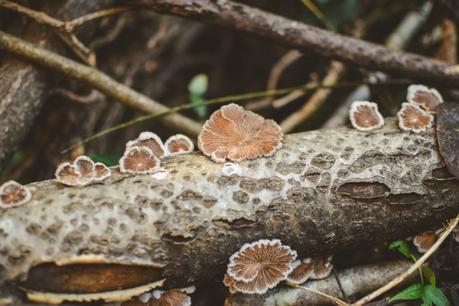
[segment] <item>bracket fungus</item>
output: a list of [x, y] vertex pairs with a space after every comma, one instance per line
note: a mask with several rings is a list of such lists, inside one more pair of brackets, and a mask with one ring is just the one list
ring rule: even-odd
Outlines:
[[443, 99], [441, 95], [437, 90], [433, 88], [429, 88], [423, 85], [417, 85], [413, 84], [408, 87], [407, 96], [407, 101], [415, 104], [419, 106], [428, 112], [432, 113], [436, 112], [437, 106], [441, 103], [443, 103]]
[[195, 286], [180, 289], [160, 290], [158, 289], [144, 294], [135, 299], [128, 301], [122, 303], [121, 306], [185, 306], [191, 306], [191, 299], [187, 294], [192, 294], [195, 290]]
[[32, 196], [31, 191], [26, 187], [14, 181], [11, 180], [6, 182], [0, 186], [0, 208], [8, 208], [18, 206], [26, 203], [31, 200]]
[[94, 163], [90, 157], [83, 155], [81, 155], [74, 160], [73, 163], [67, 162], [61, 163], [57, 168], [55, 172], [55, 176], [57, 181], [65, 185], [70, 186], [85, 186], [94, 182], [101, 182], [107, 178], [111, 176], [111, 170], [106, 166], [100, 162]]
[[194, 145], [190, 138], [182, 134], [177, 134], [173, 136], [172, 136], [166, 140], [164, 146], [166, 150], [166, 155], [170, 155], [171, 156], [181, 154], [189, 153], [193, 152], [194, 148]]
[[155, 133], [146, 131], [141, 133], [140, 134], [137, 139], [130, 141], [126, 144], [126, 151], [131, 148], [134, 147], [144, 147], [149, 149], [157, 158], [161, 158], [166, 155], [166, 151], [164, 145], [160, 137], [156, 134]]
[[81, 155], [74, 160], [73, 164], [75, 168], [75, 171], [80, 174], [79, 175], [78, 180], [80, 185], [86, 185], [93, 181], [93, 180], [95, 176], [95, 165], [93, 161], [87, 156], [83, 155]]
[[331, 264], [332, 258], [333, 257], [329, 257], [327, 258], [321, 258], [313, 259], [313, 272], [311, 276], [311, 279], [322, 279], [328, 277], [333, 269], [333, 265]]
[[413, 240], [414, 245], [420, 253], [426, 253], [432, 246], [437, 240], [441, 231], [442, 230], [438, 230], [436, 231], [427, 231], [415, 236]]
[[384, 125], [384, 120], [383, 116], [379, 112], [377, 104], [373, 102], [365, 101], [356, 101], [352, 103], [350, 108], [349, 115], [352, 126], [357, 130], [366, 132], [374, 130], [380, 128]]
[[94, 181], [99, 182], [100, 182], [106, 179], [111, 176], [111, 170], [105, 165], [103, 163], [97, 162], [94, 166]]
[[418, 105], [411, 103], [407, 103], [403, 103], [400, 110], [397, 114], [400, 129], [404, 131], [411, 131], [415, 133], [419, 133], [424, 132], [431, 128], [434, 120], [433, 116], [419, 107]]
[[147, 174], [152, 173], [160, 168], [160, 160], [149, 148], [145, 147], [132, 146], [127, 148], [119, 163], [120, 167], [120, 172], [124, 173], [139, 174]]
[[64, 301], [79, 302], [85, 302], [101, 300], [108, 302], [125, 301], [163, 285], [164, 281], [161, 275], [161, 268], [154, 266], [131, 265], [112, 263], [103, 263], [96, 260], [94, 262], [76, 263], [59, 265], [52, 263], [46, 263], [35, 266], [29, 272], [26, 281], [20, 285], [25, 291], [28, 299], [35, 302], [50, 304], [58, 304]]
[[302, 260], [297, 260], [292, 264], [294, 268], [291, 273], [287, 276], [287, 281], [288, 281], [295, 284], [301, 284], [305, 282], [312, 276], [313, 272], [313, 263], [311, 258], [306, 258]]
[[205, 123], [201, 132], [198, 137], [198, 146], [202, 152], [216, 162], [224, 162], [226, 159], [237, 162], [247, 159], [254, 159], [258, 157], [273, 155], [276, 151], [282, 147], [282, 133], [278, 124], [274, 121], [269, 119], [265, 119], [261, 116], [250, 111], [246, 111], [243, 107], [235, 104], [230, 104], [222, 107], [213, 113]]
[[255, 242], [243, 245], [241, 249], [230, 257], [230, 259], [224, 280], [224, 284], [234, 290], [245, 293], [251, 293], [262, 294], [274, 287], [281, 281], [286, 279], [287, 275], [293, 270], [292, 264], [298, 254], [289, 247], [284, 245], [278, 239], [270, 240], [262, 239]]

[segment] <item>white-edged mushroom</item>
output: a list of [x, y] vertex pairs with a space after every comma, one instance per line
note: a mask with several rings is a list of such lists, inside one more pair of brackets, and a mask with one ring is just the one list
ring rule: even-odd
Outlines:
[[380, 113], [378, 109], [378, 105], [376, 103], [367, 101], [356, 101], [352, 103], [350, 108], [349, 115], [352, 126], [357, 130], [366, 132], [374, 130], [380, 128], [384, 125], [384, 118]]

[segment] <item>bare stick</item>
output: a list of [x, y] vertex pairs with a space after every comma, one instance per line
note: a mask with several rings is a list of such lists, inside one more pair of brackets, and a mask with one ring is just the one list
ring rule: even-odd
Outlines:
[[[130, 88], [114, 80], [107, 75], [94, 68], [83, 65], [48, 50], [40, 48], [21, 39], [0, 31], [0, 46], [8, 51], [39, 64], [53, 69], [85, 83], [107, 95], [112, 97], [129, 106], [148, 113], [157, 113], [166, 112], [171, 109]], [[166, 116], [160, 119], [165, 125], [181, 131], [190, 135], [195, 136], [199, 134], [201, 128], [200, 124], [182, 115], [173, 113]]]
[[100, 18], [121, 13], [126, 12], [132, 9], [131, 7], [114, 7], [110, 8], [101, 10], [91, 13], [85, 15], [74, 19], [65, 23], [65, 27], [66, 31], [71, 32], [73, 32], [75, 27], [77, 27], [89, 21]]
[[0, 0], [0, 6], [8, 9], [16, 11], [25, 15], [34, 20], [38, 23], [46, 25], [57, 28], [62, 28], [66, 24], [62, 21], [52, 17], [42, 12], [31, 9], [28, 8], [8, 0]]
[[459, 215], [457, 215], [449, 224], [445, 230], [439, 238], [425, 254], [412, 266], [405, 272], [384, 286], [375, 291], [352, 304], [352, 306], [361, 306], [366, 304], [381, 295], [393, 288], [402, 282], [425, 263], [429, 258], [440, 246], [457, 225], [459, 221]]
[[410, 53], [392, 50], [386, 47], [361, 40], [334, 33], [314, 27], [273, 14], [239, 3], [228, 0], [211, 1], [193, 0], [137, 0], [136, 3], [158, 12], [183, 16], [241, 31], [272, 41], [289, 48], [295, 48], [306, 53], [311, 53], [321, 56], [330, 57], [359, 66], [413, 78], [440, 82], [445, 85], [459, 86], [459, 75], [448, 75], [444, 70], [449, 65], [426, 57]]
[[307, 291], [314, 292], [312, 293], [318, 294], [332, 301], [335, 305], [344, 306], [349, 306], [349, 304], [338, 298], [327, 294], [320, 291], [300, 285], [289, 282], [287, 282], [288, 285], [292, 287], [301, 289]]
[[[311, 97], [304, 105], [301, 109], [294, 113], [288, 116], [280, 125], [284, 132], [289, 132], [293, 130], [296, 126], [305, 120], [319, 108], [324, 102], [332, 90], [323, 88], [315, 92]], [[329, 71], [323, 80], [323, 84], [330, 86], [336, 83], [340, 76], [344, 70], [344, 66], [341, 62], [333, 61], [329, 70]]]

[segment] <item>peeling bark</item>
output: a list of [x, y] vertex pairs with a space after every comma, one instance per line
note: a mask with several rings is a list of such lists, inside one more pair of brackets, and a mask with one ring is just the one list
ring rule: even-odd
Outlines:
[[385, 127], [368, 134], [348, 128], [315, 131], [285, 136], [284, 147], [271, 157], [242, 162], [230, 168], [213, 162], [198, 153], [167, 158], [161, 163], [169, 172], [165, 178], [160, 180], [148, 175], [129, 176], [116, 173], [105, 183], [82, 187], [65, 187], [52, 180], [28, 185], [33, 191], [33, 200], [23, 206], [0, 210], [0, 284], [11, 280], [24, 280], [31, 267], [44, 262], [66, 261], [81, 255], [98, 255], [98, 260], [130, 264], [160, 265], [168, 286], [184, 286], [222, 277], [229, 257], [244, 243], [263, 238], [278, 238], [298, 251], [299, 257], [309, 257], [408, 236], [439, 225], [459, 212], [459, 181], [447, 172], [439, 155], [433, 129], [423, 134], [400, 132], [394, 119], [387, 119]]

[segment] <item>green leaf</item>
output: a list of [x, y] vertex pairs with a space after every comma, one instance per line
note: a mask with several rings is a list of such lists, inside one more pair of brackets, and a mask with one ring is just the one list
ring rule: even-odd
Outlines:
[[120, 157], [122, 156], [115, 154], [105, 154], [93, 152], [91, 152], [87, 155], [95, 162], [100, 162], [104, 164], [109, 167], [118, 165]]
[[434, 305], [439, 306], [449, 306], [451, 305], [448, 300], [446, 296], [439, 288], [433, 287], [433, 286], [429, 284], [430, 285], [425, 285], [424, 288], [422, 296], [424, 301], [429, 301], [433, 303]]
[[412, 251], [409, 245], [406, 241], [402, 240], [397, 240], [392, 242], [391, 242], [388, 247], [391, 250], [397, 250], [406, 257], [410, 259], [412, 259], [414, 256], [416, 259], [416, 254]]
[[190, 93], [191, 94], [203, 96], [207, 90], [208, 86], [208, 78], [206, 74], [199, 74], [195, 76], [194, 76], [190, 82], [188, 86], [188, 89]]
[[399, 300], [412, 300], [421, 298], [423, 290], [422, 289], [423, 286], [419, 283], [414, 283], [416, 284], [411, 285], [392, 297], [389, 301], [390, 302], [391, 302]]
[[430, 284], [434, 287], [436, 287], [436, 279], [435, 275], [433, 271], [430, 267], [426, 266], [422, 266], [421, 269], [423, 275], [425, 279], [427, 279]]
[[205, 103], [204, 94], [206, 93], [208, 86], [208, 80], [207, 75], [203, 74], [195, 75], [188, 85], [189, 94], [189, 98], [194, 110], [201, 120], [202, 119], [206, 118], [207, 114], [207, 106]]

